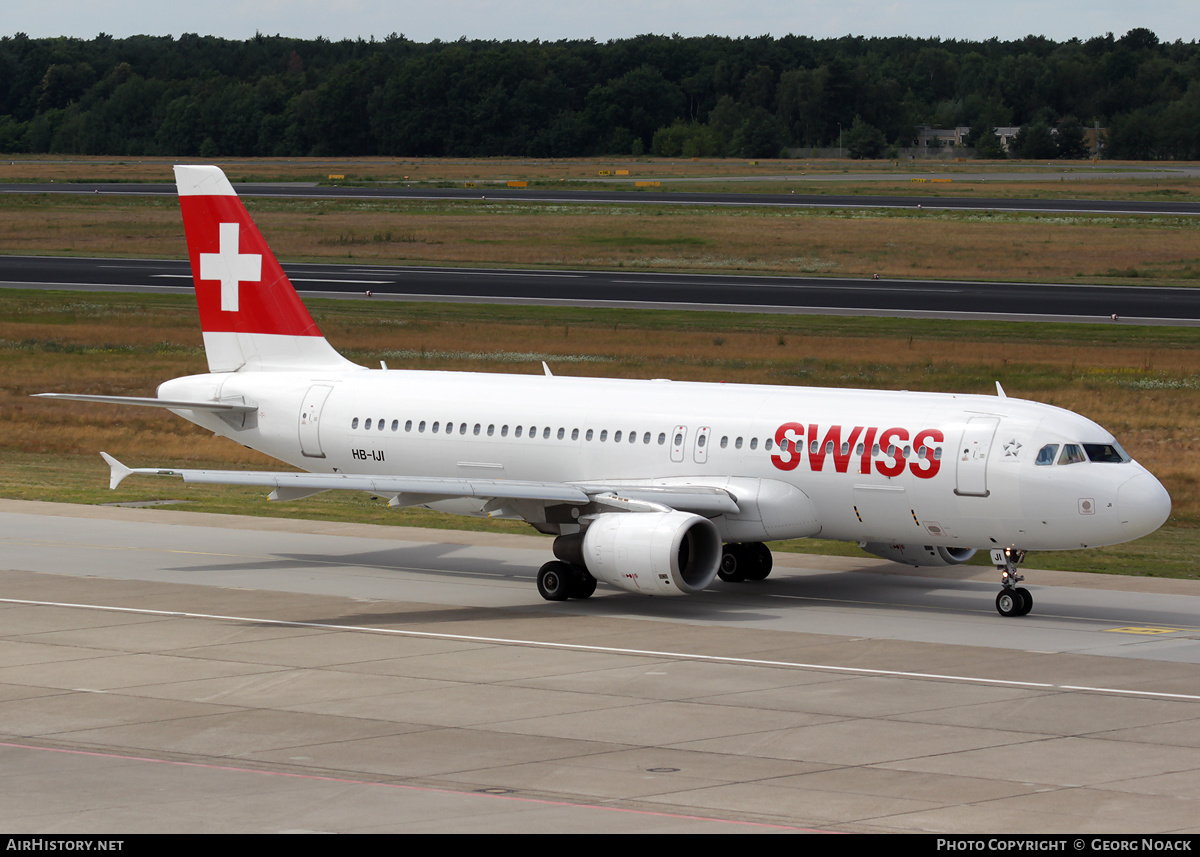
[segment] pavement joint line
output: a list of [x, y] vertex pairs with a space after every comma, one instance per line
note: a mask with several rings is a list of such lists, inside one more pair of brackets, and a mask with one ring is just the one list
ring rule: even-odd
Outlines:
[[15, 749], [51, 752], [119, 760], [171, 765], [229, 772], [275, 776], [351, 785], [375, 786], [387, 788], [499, 800], [505, 800], [553, 806], [582, 807], [604, 811], [661, 817], [691, 821], [711, 822], [807, 832], [835, 832], [784, 824], [752, 821], [628, 808], [601, 804], [590, 804], [509, 794], [495, 794], [476, 790], [468, 791], [392, 782], [388, 782], [225, 765], [66, 748], [45, 747], [11, 742], [0, 742], [0, 746]]
[[298, 621], [76, 603], [0, 598], [0, 604], [23, 606], [58, 607], [151, 616], [214, 620], [349, 632], [380, 634], [394, 636], [595, 653], [661, 658], [686, 661], [818, 671], [868, 676], [929, 680], [1067, 692], [1077, 692], [1200, 702], [1200, 695], [1061, 684], [918, 672], [700, 654], [494, 637]]

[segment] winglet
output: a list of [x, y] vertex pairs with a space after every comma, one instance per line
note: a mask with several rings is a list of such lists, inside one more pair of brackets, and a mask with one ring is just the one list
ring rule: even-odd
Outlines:
[[101, 456], [110, 467], [110, 490], [115, 490], [124, 479], [134, 472], [116, 459], [105, 452], [100, 452]]

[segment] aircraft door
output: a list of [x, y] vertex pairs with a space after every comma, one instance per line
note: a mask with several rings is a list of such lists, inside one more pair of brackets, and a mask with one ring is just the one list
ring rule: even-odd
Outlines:
[[708, 447], [710, 428], [706, 426], [698, 429], [694, 444], [694, 459], [697, 464], [706, 464]]
[[673, 430], [671, 440], [671, 460], [674, 462], [683, 462], [685, 455], [685, 446], [687, 434], [687, 428], [684, 426], [676, 426]]
[[332, 385], [312, 385], [302, 399], [299, 417], [299, 438], [302, 456], [314, 458], [325, 458], [320, 442], [319, 433], [321, 412], [328, 397], [332, 390]]
[[1000, 420], [996, 417], [981, 417], [971, 417], [964, 430], [958, 449], [956, 472], [956, 494], [966, 496], [975, 496], [986, 497], [989, 493], [986, 480], [987, 464], [994, 435]]

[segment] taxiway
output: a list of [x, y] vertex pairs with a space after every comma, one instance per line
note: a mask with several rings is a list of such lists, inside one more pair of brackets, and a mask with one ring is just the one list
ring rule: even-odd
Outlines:
[[692, 598], [648, 599], [602, 587], [588, 602], [546, 603], [532, 584], [549, 542], [539, 538], [195, 514], [182, 511], [0, 501], [0, 761], [0, 816], [9, 832], [274, 831], [702, 832], [839, 831], [1196, 832], [1200, 802], [1200, 584], [1029, 571], [1037, 606], [1029, 617], [1005, 620], [993, 611], [994, 573], [988, 569], [908, 570], [879, 561], [778, 554], [776, 573], [765, 583], [718, 586]]

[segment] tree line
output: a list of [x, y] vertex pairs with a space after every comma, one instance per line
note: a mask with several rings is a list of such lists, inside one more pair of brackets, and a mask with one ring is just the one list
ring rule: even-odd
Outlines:
[[908, 38], [710, 37], [647, 36], [611, 41], [504, 42], [469, 40], [417, 43], [395, 34], [381, 40], [303, 40], [259, 34], [242, 42], [198, 35], [33, 39], [21, 34], [0, 38], [0, 152], [194, 156], [552, 156], [627, 155], [775, 157], [786, 147], [844, 147], [854, 156], [875, 157], [912, 144], [917, 126], [968, 126], [980, 156], [1003, 157], [991, 131], [998, 126], [1021, 126], [1015, 154], [1031, 157], [1079, 157], [1080, 128], [1097, 123], [1106, 130], [1106, 156], [1145, 159], [1200, 157], [1200, 49], [1196, 42], [1162, 43], [1152, 31], [1137, 28], [1124, 35], [1055, 42], [1043, 37], [976, 42]]

